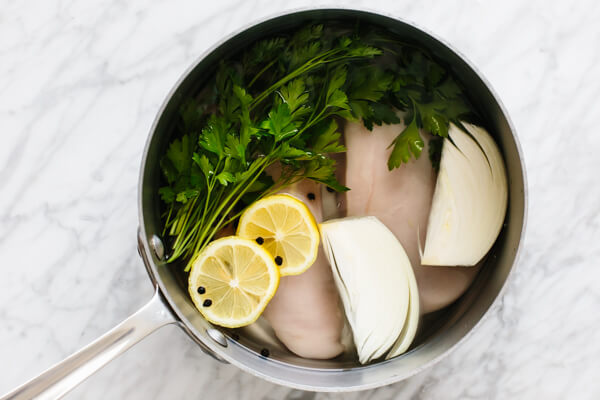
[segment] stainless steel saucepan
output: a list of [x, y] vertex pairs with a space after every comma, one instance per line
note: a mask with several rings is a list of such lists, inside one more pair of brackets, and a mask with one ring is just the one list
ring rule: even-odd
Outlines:
[[[2, 398], [6, 399], [59, 398], [97, 370], [149, 334], [166, 324], [177, 324], [207, 353], [218, 360], [232, 364], [254, 375], [282, 385], [311, 391], [352, 391], [373, 388], [400, 381], [437, 362], [472, 331], [501, 294], [517, 260], [525, 226], [527, 199], [524, 165], [516, 135], [506, 112], [490, 86], [468, 61], [445, 43], [411, 24], [396, 18], [376, 13], [349, 9], [311, 9], [278, 16], [258, 23], [220, 42], [200, 58], [177, 83], [164, 103], [153, 125], [144, 151], [139, 182], [139, 251], [155, 289], [153, 298], [136, 313], [89, 345]], [[173, 266], [164, 263], [165, 250], [160, 237], [159, 200], [157, 193], [160, 174], [159, 159], [171, 137], [181, 102], [196, 93], [213, 73], [219, 60], [234, 54], [260, 38], [312, 22], [326, 22], [332, 20], [346, 22], [352, 27], [357, 20], [384, 28], [403, 39], [415, 42], [446, 62], [466, 87], [471, 98], [478, 106], [503, 153], [507, 167], [509, 184], [509, 205], [505, 226], [476, 280], [466, 293], [458, 301], [435, 316], [436, 323], [421, 338], [411, 351], [397, 358], [366, 366], [347, 359], [320, 361], [302, 359], [282, 349], [272, 352], [268, 359], [259, 353], [264, 344], [258, 337], [213, 326], [202, 318], [187, 295], [186, 282]]]

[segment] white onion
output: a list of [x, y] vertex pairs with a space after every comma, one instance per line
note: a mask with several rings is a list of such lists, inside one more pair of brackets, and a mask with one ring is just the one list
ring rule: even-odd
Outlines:
[[425, 265], [444, 266], [472, 266], [477, 264], [490, 249], [499, 234], [506, 213], [508, 193], [506, 171], [500, 151], [491, 136], [481, 127], [464, 123], [469, 135], [452, 123], [449, 130], [449, 138], [444, 139], [441, 161], [428, 223], [427, 234], [421, 262]]
[[[366, 363], [382, 356], [398, 341], [396, 354], [407, 349], [413, 339], [418, 321], [418, 291], [410, 262], [403, 248], [390, 230], [375, 217], [355, 217], [333, 220], [320, 224], [323, 247], [331, 265], [334, 277], [352, 332], [360, 363]], [[411, 324], [404, 330], [408, 318]]]

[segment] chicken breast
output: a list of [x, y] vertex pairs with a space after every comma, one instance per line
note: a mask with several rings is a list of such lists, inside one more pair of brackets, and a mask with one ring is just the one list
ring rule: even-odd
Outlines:
[[391, 152], [390, 144], [403, 128], [402, 124], [377, 126], [371, 132], [360, 123], [350, 123], [345, 126], [346, 164], [345, 183], [351, 190], [345, 194], [345, 207], [349, 216], [376, 216], [395, 234], [407, 253], [415, 273], [420, 296], [422, 314], [438, 310], [450, 304], [463, 294], [475, 277], [479, 267], [439, 267], [423, 266], [420, 262], [419, 241], [424, 242], [435, 183], [436, 176], [428, 156], [428, 149], [425, 147], [420, 158], [391, 171], [387, 167], [387, 160]]
[[[320, 245], [318, 256], [314, 264], [306, 271], [299, 275], [281, 277], [279, 287], [275, 295], [269, 303], [263, 315], [271, 325], [278, 339], [291, 351], [301, 357], [317, 359], [328, 359], [336, 356], [343, 352], [345, 347], [342, 342], [342, 333], [344, 326], [344, 317], [340, 301], [329, 264]], [[309, 208], [318, 222], [322, 222], [321, 185], [309, 180], [303, 180], [281, 192], [295, 196], [304, 202]]]

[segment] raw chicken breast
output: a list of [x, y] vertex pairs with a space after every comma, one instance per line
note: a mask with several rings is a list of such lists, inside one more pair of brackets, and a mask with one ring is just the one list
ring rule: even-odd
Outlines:
[[[301, 357], [317, 359], [327, 359], [335, 357], [344, 351], [344, 346], [342, 342], [342, 332], [344, 325], [344, 317], [339, 298], [333, 279], [332, 271], [320, 245], [317, 260], [307, 271], [299, 275], [281, 277], [279, 287], [275, 295], [269, 303], [263, 315], [270, 323], [278, 339], [291, 351]], [[321, 192], [320, 184], [308, 180], [303, 180], [281, 192], [290, 194], [302, 200], [309, 208], [318, 222], [322, 221]]]
[[[348, 216], [361, 216], [370, 215], [378, 217], [396, 236], [406, 251], [414, 270], [420, 295], [422, 314], [438, 310], [448, 305], [462, 295], [476, 276], [479, 268], [443, 267], [422, 266], [420, 262], [419, 239], [424, 242], [436, 177], [428, 156], [428, 147], [424, 148], [420, 158], [391, 171], [387, 167], [387, 160], [391, 152], [389, 145], [402, 129], [403, 125], [392, 125], [376, 126], [371, 132], [360, 123], [348, 123], [345, 128], [345, 142], [347, 149], [345, 183], [351, 190], [345, 194], [345, 205]], [[429, 137], [424, 137], [426, 143]]]

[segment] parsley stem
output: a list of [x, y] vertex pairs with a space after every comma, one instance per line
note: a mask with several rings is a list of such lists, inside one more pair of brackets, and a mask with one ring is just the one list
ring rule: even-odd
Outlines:
[[166, 218], [165, 224], [162, 232], [162, 236], [164, 237], [166, 233], [168, 227], [170, 223], [170, 219], [173, 211], [174, 205], [174, 203], [171, 203], [168, 214]]
[[278, 59], [273, 59], [273, 60], [260, 70], [248, 84], [247, 86], [249, 90], [252, 86], [261, 75], [265, 72], [272, 66], [274, 65], [277, 60]]
[[[198, 248], [197, 252], [201, 251], [203, 248], [222, 227], [227, 225], [223, 223], [225, 219], [233, 209], [240, 200], [242, 196], [246, 193], [248, 189], [258, 178], [264, 170], [269, 164], [265, 163], [248, 184], [244, 186], [244, 190], [241, 191], [233, 202], [229, 206], [226, 211], [222, 213], [220, 220], [216, 223], [213, 229], [204, 241], [203, 245], [199, 248]], [[215, 216], [219, 214], [216, 212]], [[212, 225], [208, 225], [209, 228]]]
[[314, 57], [275, 83], [254, 99], [250, 106], [250, 110], [251, 110], [269, 96], [272, 92], [293, 79], [327, 62], [326, 57], [340, 52], [343, 49], [332, 49]]
[[[216, 177], [222, 164], [223, 159], [220, 158], [210, 178], [205, 177], [207, 184], [207, 194], [204, 200], [203, 212], [201, 212], [202, 208], [200, 207], [195, 208], [193, 213], [194, 217], [190, 221], [197, 221], [191, 228], [189, 223], [190, 219], [188, 215], [185, 215], [182, 223], [182, 227], [173, 245], [174, 250], [171, 259], [175, 259], [188, 250], [187, 245], [198, 234], [197, 229], [203, 225], [205, 217], [209, 209], [211, 194], [216, 183]], [[193, 204], [189, 205], [189, 207], [194, 208], [197, 198], [194, 198]], [[221, 186], [221, 193], [223, 188]]]
[[[193, 249], [189, 248], [188, 253], [191, 249], [191, 254], [198, 254], [219, 230], [224, 226], [223, 221], [227, 215], [239, 201], [241, 197], [258, 178], [266, 166], [270, 165], [271, 161], [269, 157], [264, 157], [252, 166], [244, 180], [236, 183], [225, 199], [215, 198], [213, 204], [218, 204], [217, 210], [209, 211], [210, 218], [201, 225], [196, 224], [192, 230], [196, 243]], [[209, 231], [219, 216], [228, 205], [227, 211], [223, 215], [212, 231]], [[231, 204], [230, 203], [232, 199], [240, 189], [244, 189]], [[181, 249], [174, 257], [180, 256], [187, 249]], [[186, 268], [187, 272], [191, 266], [189, 262]], [[251, 177], [250, 183], [247, 183]]]
[[[177, 243], [177, 251], [173, 253], [172, 258], [175, 257], [175, 258], [187, 251], [189, 252], [188, 244], [192, 239], [198, 235], [198, 231], [199, 227], [203, 226], [204, 222], [205, 216], [210, 214], [218, 201], [213, 201], [208, 208], [206, 206], [207, 202], [205, 202], [205, 207], [201, 217], [199, 218], [195, 218], [196, 222], [191, 229], [188, 224], [183, 231], [188, 232], [182, 241]], [[224, 186], [221, 186], [218, 193], [214, 196], [216, 199], [220, 199], [224, 190]], [[197, 208], [196, 214], [201, 209]], [[210, 191], [207, 195], [207, 199], [209, 197]]]
[[176, 258], [178, 255], [177, 249], [182, 247], [181, 243], [185, 238], [182, 236], [186, 229], [191, 214], [197, 214], [197, 210], [194, 207], [197, 201], [197, 197], [186, 203], [184, 208], [185, 212], [182, 217], [182, 219], [178, 219], [178, 228], [176, 232], [177, 237], [173, 245], [173, 247], [175, 250], [172, 256]]

